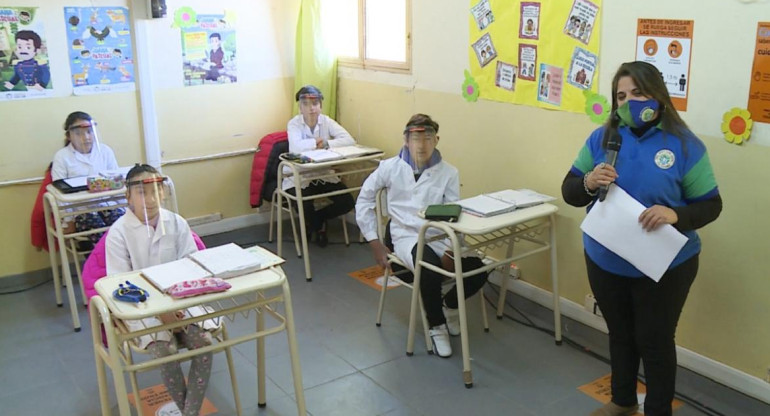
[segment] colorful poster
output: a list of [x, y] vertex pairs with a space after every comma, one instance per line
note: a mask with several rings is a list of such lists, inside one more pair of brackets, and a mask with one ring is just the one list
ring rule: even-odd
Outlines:
[[493, 60], [497, 57], [497, 52], [495, 49], [489, 34], [485, 34], [478, 40], [473, 44], [473, 49], [476, 53], [477, 58], [480, 66], [483, 67]]
[[237, 82], [236, 49], [236, 33], [235, 28], [231, 23], [232, 13], [227, 21], [224, 15], [197, 15], [195, 22], [184, 26], [181, 31], [182, 39], [183, 65], [185, 86], [231, 83]]
[[597, 56], [588, 51], [578, 47], [576, 47], [573, 53], [572, 60], [568, 74], [567, 82], [572, 85], [585, 90], [589, 90], [593, 82], [593, 77], [598, 65], [598, 60]]
[[495, 86], [511, 91], [515, 91], [516, 76], [517, 70], [516, 66], [497, 60], [496, 79]]
[[561, 68], [545, 64], [541, 64], [537, 99], [540, 101], [557, 106], [557, 107], [561, 105], [563, 79], [563, 69]]
[[752, 67], [749, 94], [749, 98], [747, 108], [755, 122], [770, 123], [770, 22], [758, 22], [755, 53]]
[[48, 97], [53, 95], [53, 89], [44, 28], [41, 20], [36, 17], [37, 7], [10, 7], [0, 6], [0, 100], [10, 100]]
[[676, 109], [680, 111], [686, 111], [689, 85], [690, 60], [691, 56], [694, 21], [690, 20], [650, 19], [638, 19], [636, 54], [636, 60], [648, 62], [656, 66], [663, 76], [669, 93]]
[[478, 26], [479, 30], [483, 30], [493, 22], [494, 22], [494, 16], [490, 7], [489, 0], [480, 0], [476, 5], [471, 8], [471, 12]]
[[135, 85], [132, 42], [131, 38], [129, 9], [121, 7], [64, 7], [64, 13], [69, 61], [74, 95], [86, 95], [122, 91], [134, 91]]
[[575, 0], [564, 27], [563, 32], [569, 36], [574, 38], [587, 45], [589, 43], [591, 34], [596, 24], [596, 18], [598, 14], [599, 8], [596, 4], [586, 0]]
[[[585, 113], [587, 97], [591, 97], [598, 92], [598, 64], [600, 45], [602, 0], [576, 0], [547, 2], [540, 0], [487, 0], [489, 10], [494, 17], [494, 23], [481, 30], [475, 13], [468, 13], [468, 73], [477, 86], [474, 90], [475, 97], [495, 101], [528, 105], [556, 110]], [[469, 9], [482, 5], [479, 0], [469, 0]], [[512, 67], [516, 70], [515, 77], [508, 73]], [[548, 75], [549, 80], [541, 79], [541, 75]]]
[[539, 39], [540, 11], [541, 3], [529, 2], [523, 2], [521, 5], [521, 13], [519, 35], [520, 38], [529, 39]]
[[522, 79], [533, 81], [536, 79], [537, 58], [537, 45], [521, 44], [519, 46], [519, 66], [520, 70], [519, 77]]

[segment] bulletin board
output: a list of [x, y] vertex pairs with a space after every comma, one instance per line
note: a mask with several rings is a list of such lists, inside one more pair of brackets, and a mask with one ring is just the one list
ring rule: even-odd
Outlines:
[[470, 74], [478, 87], [478, 97], [490, 100], [535, 106], [544, 108], [582, 113], [585, 111], [586, 92], [597, 92], [602, 0], [540, 1], [471, 0], [469, 14], [469, 62]]

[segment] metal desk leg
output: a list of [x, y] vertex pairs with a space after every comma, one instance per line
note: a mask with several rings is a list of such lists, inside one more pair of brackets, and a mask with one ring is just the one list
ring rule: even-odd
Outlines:
[[306, 416], [306, 409], [299, 356], [297, 341], [295, 331], [292, 303], [288, 280], [284, 280], [282, 286], [286, 318], [286, 329], [290, 354], [292, 370], [292, 374], [295, 392], [295, 398], [297, 405], [298, 415], [302, 416]]
[[60, 256], [61, 257], [62, 273], [66, 287], [68, 299], [75, 333], [81, 331], [81, 325], [79, 319], [74, 291], [67, 252], [66, 242], [61, 225], [60, 219], [57, 214], [54, 219]]
[[461, 333], [461, 350], [463, 362], [463, 381], [466, 388], [473, 388], [473, 379], [470, 361], [470, 354], [468, 330], [467, 323], [466, 306], [464, 286], [464, 274], [462, 266], [462, 256], [456, 253], [462, 253], [460, 243], [455, 233], [448, 233], [453, 244], [455, 275]]
[[[504, 307], [507, 295], [507, 291], [509, 280], [509, 268], [505, 268], [501, 274], [501, 278], [500, 291], [498, 301], [497, 309], [496, 313], [497, 319], [502, 319], [504, 312]], [[513, 254], [514, 246], [515, 242], [512, 236], [508, 245], [506, 253], [506, 258], [508, 259], [512, 258]]]
[[103, 416], [109, 416], [111, 413], [109, 403], [109, 397], [107, 391], [107, 381], [105, 368], [105, 364], [101, 355], [104, 350], [100, 328], [101, 328], [100, 321], [101, 323], [100, 313], [105, 314], [109, 313], [101, 298], [97, 296], [92, 299], [92, 305], [89, 311], [91, 322], [91, 330], [98, 385], [101, 410]]
[[[258, 387], [258, 407], [263, 408], [266, 406], [266, 380], [265, 357], [265, 341], [264, 336], [259, 336], [256, 343]], [[264, 313], [264, 308], [260, 307], [255, 311], [257, 312], [256, 321], [257, 328], [256, 326], [257, 333], [264, 331], [265, 324]], [[263, 294], [260, 292], [256, 294], [257, 301], [264, 298]]]
[[299, 230], [302, 243], [302, 252], [304, 263], [307, 282], [312, 280], [310, 265], [306, 226], [306, 221], [302, 194], [301, 181], [296, 183], [295, 184], [295, 194], [297, 199], [296, 202], [298, 207], [300, 228]]
[[[423, 256], [424, 248], [424, 234], [422, 228], [419, 236], [415, 262], [414, 279], [412, 284], [413, 286], [410, 310], [408, 331], [407, 338], [407, 347], [406, 352], [407, 356], [412, 356], [414, 351], [414, 331], [419, 295], [420, 289], [422, 263], [421, 260]], [[428, 350], [432, 349], [432, 345], [427, 345]]]
[[549, 229], [550, 233], [550, 249], [551, 271], [552, 285], [553, 301], [554, 321], [555, 341], [556, 345], [561, 345], [562, 341], [561, 328], [561, 323], [560, 302], [558, 280], [556, 241], [556, 217], [553, 213], [550, 217], [550, 225]]
[[56, 302], [58, 307], [63, 307], [63, 302], [61, 292], [61, 279], [60, 279], [58, 262], [56, 256], [56, 243], [54, 239], [53, 232], [55, 231], [56, 223], [52, 224], [50, 222], [54, 220], [52, 216], [52, 208], [50, 204], [54, 203], [53, 198], [49, 198], [49, 194], [45, 194], [43, 198], [44, 211], [45, 219], [46, 235], [49, 251], [49, 258], [52, 270], [54, 285]]

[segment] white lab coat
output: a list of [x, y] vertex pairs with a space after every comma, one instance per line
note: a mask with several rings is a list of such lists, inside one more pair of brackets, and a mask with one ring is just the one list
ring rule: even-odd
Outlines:
[[[111, 275], [140, 269], [180, 259], [197, 250], [189, 225], [182, 217], [168, 210], [161, 209], [159, 225], [153, 229], [140, 221], [130, 209], [110, 227], [105, 245], [106, 267], [107, 275]], [[140, 320], [127, 320], [123, 322], [133, 331], [163, 324], [157, 316]], [[151, 335], [145, 335], [138, 340], [139, 348], [143, 349], [154, 340]], [[200, 306], [186, 310], [186, 316], [199, 316], [206, 313]], [[163, 341], [170, 341], [172, 335], [166, 331], [155, 333], [155, 339]], [[204, 328], [211, 329], [217, 325], [212, 321], [207, 319], [204, 323]]]
[[[366, 241], [377, 239], [377, 224], [375, 208], [375, 200], [377, 191], [382, 188], [387, 188], [387, 201], [388, 215], [391, 219], [390, 228], [394, 246], [394, 252], [410, 269], [414, 269], [412, 250], [417, 243], [420, 229], [426, 220], [418, 216], [418, 212], [429, 205], [456, 202], [459, 198], [459, 174], [456, 168], [443, 161], [425, 170], [416, 182], [411, 166], [397, 156], [381, 162], [379, 166], [365, 181], [358, 197], [356, 205], [356, 219]], [[430, 247], [440, 256], [451, 246], [447, 238], [429, 243]], [[425, 238], [430, 238], [440, 234], [439, 230], [429, 229]]]
[[83, 154], [77, 151], [70, 142], [70, 144], [56, 152], [53, 159], [51, 174], [53, 180], [85, 176], [98, 176], [101, 171], [114, 170], [119, 167], [114, 154], [111, 148], [105, 144], [99, 143], [98, 151], [95, 143], [91, 153], [87, 154]]
[[[319, 115], [318, 123], [312, 132], [305, 122], [301, 114], [292, 118], [287, 125], [287, 131], [289, 143], [289, 152], [296, 153], [316, 149], [316, 139], [320, 138], [324, 139], [330, 148], [355, 145], [356, 141], [345, 129], [334, 120], [323, 114]], [[325, 170], [303, 175], [302, 188], [306, 188], [314, 176], [324, 175], [333, 172], [330, 170]], [[295, 186], [292, 177], [285, 177], [282, 183], [282, 189], [287, 189]], [[341, 182], [338, 177], [328, 177], [323, 179], [324, 182], [335, 183]], [[288, 169], [284, 169], [285, 174], [292, 172]]]

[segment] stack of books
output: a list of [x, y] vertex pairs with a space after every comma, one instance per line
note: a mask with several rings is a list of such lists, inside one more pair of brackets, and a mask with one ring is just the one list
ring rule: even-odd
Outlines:
[[244, 249], [233, 243], [195, 252], [184, 258], [175, 261], [146, 268], [141, 271], [143, 276], [161, 291], [165, 292], [175, 284], [190, 280], [214, 277], [226, 279], [250, 273], [283, 263], [283, 259], [263, 248], [256, 246], [248, 249]]
[[457, 204], [461, 206], [466, 213], [482, 217], [489, 217], [536, 205], [555, 200], [553, 197], [541, 194], [528, 189], [512, 190], [508, 189], [492, 193], [483, 194], [458, 201]]

